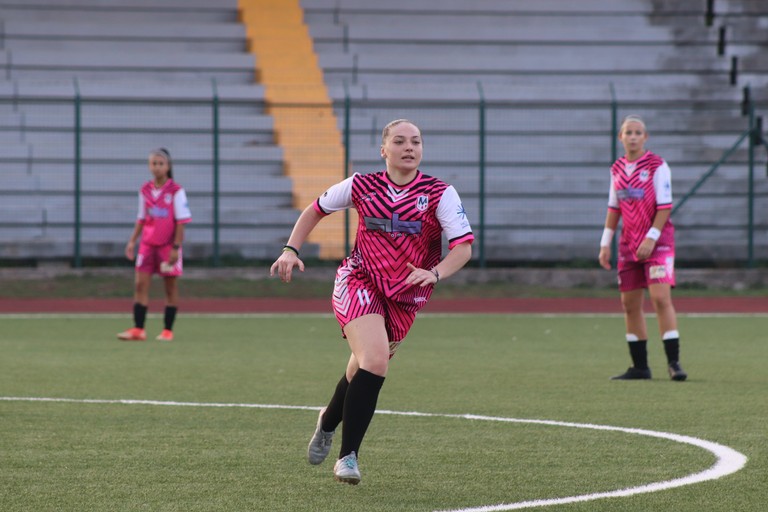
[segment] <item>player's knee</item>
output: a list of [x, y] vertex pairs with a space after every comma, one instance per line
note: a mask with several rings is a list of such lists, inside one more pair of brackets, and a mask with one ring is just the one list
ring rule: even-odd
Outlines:
[[651, 294], [651, 301], [655, 311], [661, 311], [672, 307], [672, 302], [671, 298], [669, 294]]
[[361, 362], [360, 367], [373, 374], [383, 377], [387, 375], [389, 360], [389, 353], [381, 356], [375, 356], [367, 357], [364, 362]]
[[632, 315], [637, 314], [642, 312], [642, 302], [632, 299], [622, 298], [621, 304], [624, 311], [626, 315]]

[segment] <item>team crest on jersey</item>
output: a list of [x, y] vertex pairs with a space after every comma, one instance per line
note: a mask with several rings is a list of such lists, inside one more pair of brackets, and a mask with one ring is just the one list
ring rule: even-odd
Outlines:
[[642, 170], [639, 176], [640, 181], [646, 182], [649, 178], [649, 171], [647, 170]]
[[165, 202], [167, 203], [171, 203], [172, 199], [172, 197], [170, 193], [166, 193], [164, 197]]
[[426, 195], [422, 195], [417, 198], [416, 203], [416, 209], [422, 212], [426, 211], [428, 208], [429, 197]]

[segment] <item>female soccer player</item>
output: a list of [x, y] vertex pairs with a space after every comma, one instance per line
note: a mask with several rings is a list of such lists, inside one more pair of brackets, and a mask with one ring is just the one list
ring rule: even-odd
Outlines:
[[612, 239], [620, 217], [623, 221], [618, 258], [618, 280], [622, 304], [625, 314], [626, 336], [633, 365], [624, 373], [611, 378], [617, 380], [652, 379], [647, 357], [647, 334], [643, 308], [644, 293], [647, 288], [656, 313], [667, 359], [669, 377], [676, 381], [683, 381], [688, 377], [679, 364], [679, 338], [676, 315], [671, 296], [671, 288], [675, 285], [674, 264], [674, 229], [670, 219], [672, 200], [670, 168], [662, 158], [644, 148], [649, 135], [641, 117], [632, 115], [624, 118], [618, 135], [627, 153], [612, 165], [608, 207], [604, 230], [600, 245], [599, 262], [603, 268], [610, 269]]
[[[125, 248], [125, 255], [131, 261], [135, 260], [135, 280], [133, 313], [134, 327], [118, 334], [118, 339], [126, 341], [146, 341], [145, 321], [149, 299], [150, 278], [154, 272], [164, 277], [165, 296], [164, 328], [156, 339], [162, 341], [173, 341], [173, 326], [177, 310], [178, 296], [177, 277], [182, 275], [183, 264], [181, 244], [184, 238], [184, 225], [192, 220], [184, 189], [173, 180], [171, 156], [167, 149], [159, 148], [149, 153], [149, 168], [154, 178], [143, 185], [139, 192], [139, 202], [138, 217], [133, 231]], [[135, 244], [141, 234], [138, 256], [134, 256]]]
[[[332, 437], [338, 425], [343, 424], [340, 453], [334, 467], [335, 480], [355, 485], [361, 480], [358, 464], [359, 449], [375, 410], [379, 393], [387, 373], [389, 361], [408, 332], [418, 311], [427, 303], [436, 284], [461, 269], [471, 259], [471, 247], [474, 237], [460, 198], [453, 187], [418, 170], [422, 155], [422, 139], [420, 129], [409, 120], [399, 119], [388, 123], [383, 130], [380, 152], [387, 170], [365, 175], [357, 173], [330, 188], [302, 212], [281, 255], [271, 266], [270, 275], [278, 274], [282, 281], [291, 282], [293, 268], [305, 269], [298, 252], [309, 234], [321, 219], [333, 212], [354, 207], [360, 216], [355, 244], [350, 255], [342, 261], [337, 271], [332, 303], [335, 314], [351, 350], [345, 373], [338, 383], [328, 405], [320, 411], [316, 427], [308, 448], [308, 459], [311, 464], [321, 464], [330, 451]], [[450, 250], [441, 261], [441, 237], [444, 230]]]

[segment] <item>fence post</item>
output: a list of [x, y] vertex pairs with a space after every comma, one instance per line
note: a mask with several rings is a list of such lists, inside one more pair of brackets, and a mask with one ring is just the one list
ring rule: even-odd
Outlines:
[[719, 26], [718, 36], [717, 55], [720, 56], [724, 56], [726, 47], [726, 26]]
[[74, 130], [74, 253], [73, 264], [74, 268], [82, 268], [81, 247], [81, 97], [77, 78], [75, 76], [74, 81], [74, 89], [75, 93], [74, 102], [74, 119], [75, 123]]
[[749, 115], [750, 107], [752, 104], [751, 95], [751, 91], [750, 86], [745, 86], [742, 91], [741, 114], [743, 116]]
[[[611, 147], [611, 161], [608, 168], [618, 159], [617, 136], [619, 130], [618, 113], [618, 104], [614, 85], [612, 81], [610, 84], [611, 102], [611, 131], [610, 135]], [[618, 260], [618, 236], [614, 236], [611, 243], [611, 267], [616, 269]]]
[[[349, 93], [346, 82], [345, 81], [344, 121], [344, 179], [349, 178], [349, 171], [351, 152], [350, 148], [351, 116], [351, 103]], [[350, 244], [351, 233], [350, 232], [350, 213], [348, 209], [344, 209], [344, 254], [349, 254], [351, 249]]]
[[755, 119], [754, 104], [750, 104], [749, 113], [749, 120], [750, 136], [748, 139], [748, 234], [748, 255], [747, 264], [748, 268], [754, 268], [754, 157], [756, 137], [756, 126]]
[[212, 77], [212, 91], [213, 93], [212, 102], [213, 160], [213, 194], [212, 198], [213, 202], [213, 246], [212, 263], [213, 267], [220, 267], [220, 177], [219, 132], [219, 99], [216, 79]]
[[715, 17], [714, 6], [714, 0], [707, 0], [706, 4], [705, 19], [705, 26], [712, 26]]
[[479, 268], [486, 268], [485, 243], [486, 224], [485, 219], [485, 200], [486, 148], [486, 106], [484, 92], [481, 82], [477, 81], [477, 87], [480, 98], [479, 105], [479, 198]]

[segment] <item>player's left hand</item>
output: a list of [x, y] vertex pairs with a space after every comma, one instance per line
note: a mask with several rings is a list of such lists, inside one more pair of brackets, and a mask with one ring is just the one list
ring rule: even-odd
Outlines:
[[656, 243], [656, 241], [650, 238], [645, 238], [638, 248], [636, 254], [637, 260], [644, 260], [648, 258], [654, 250]]
[[421, 287], [424, 287], [431, 284], [436, 284], [438, 280], [434, 273], [428, 270], [415, 267], [412, 263], [407, 263], [407, 267], [411, 272], [406, 278], [406, 283], [410, 285], [417, 285]]

